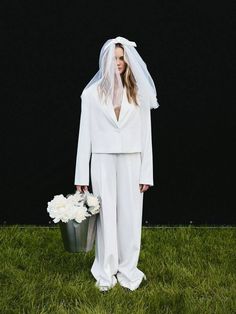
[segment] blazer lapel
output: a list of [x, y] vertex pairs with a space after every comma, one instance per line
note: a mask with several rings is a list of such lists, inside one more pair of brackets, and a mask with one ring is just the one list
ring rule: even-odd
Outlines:
[[122, 102], [119, 116], [119, 120], [117, 122], [117, 119], [112, 102], [107, 103], [109, 104], [104, 104], [102, 105], [103, 109], [104, 112], [109, 119], [117, 126], [121, 126], [124, 122], [129, 114], [132, 110], [133, 109], [133, 105], [128, 102], [128, 99], [126, 93], [126, 88], [124, 88], [124, 92]]

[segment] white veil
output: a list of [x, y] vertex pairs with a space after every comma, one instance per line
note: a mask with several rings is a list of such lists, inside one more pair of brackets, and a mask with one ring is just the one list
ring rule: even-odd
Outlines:
[[159, 107], [159, 104], [157, 98], [155, 85], [145, 63], [135, 48], [137, 46], [136, 43], [128, 40], [123, 37], [118, 36], [116, 38], [107, 40], [101, 48], [99, 59], [99, 70], [83, 90], [85, 90], [95, 83], [100, 87], [100, 90], [106, 92], [100, 94], [101, 98], [105, 94], [105, 102], [112, 101], [114, 108], [120, 106], [121, 104], [124, 89], [120, 74], [117, 67], [115, 59], [115, 43], [122, 43], [124, 50], [124, 59], [130, 67], [136, 82], [137, 88], [137, 97], [140, 101], [140, 105], [146, 106], [151, 109], [155, 109]]

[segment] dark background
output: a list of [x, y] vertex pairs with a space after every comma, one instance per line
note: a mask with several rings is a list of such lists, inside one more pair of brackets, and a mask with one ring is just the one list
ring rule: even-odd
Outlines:
[[74, 175], [80, 113], [80, 95], [82, 90], [98, 69], [98, 58], [101, 47], [107, 39], [121, 36], [136, 42], [138, 51], [146, 63], [156, 85], [160, 107], [152, 112], [154, 172], [154, 186], [144, 193], [143, 225], [167, 224], [220, 225], [225, 224], [232, 225], [236, 223], [235, 188], [235, 156], [234, 152], [236, 128], [235, 121], [235, 105], [228, 93], [233, 89], [232, 71], [235, 66], [233, 43], [233, 19], [235, 12], [232, 7], [190, 1], [170, 3], [169, 1], [145, 2], [140, 6], [135, 2], [108, 2], [65, 1], [35, 2], [6, 1], [1, 3], [1, 118], [1, 207], [0, 224], [21, 224], [54, 225], [46, 210], [48, 202], [57, 194], [66, 194], [75, 192]]

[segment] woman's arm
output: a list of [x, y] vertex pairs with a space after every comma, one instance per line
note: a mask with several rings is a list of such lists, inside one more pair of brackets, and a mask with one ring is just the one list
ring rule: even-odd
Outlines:
[[89, 165], [91, 153], [91, 148], [90, 125], [90, 104], [89, 97], [88, 93], [83, 93], [81, 96], [81, 108], [80, 123], [77, 150], [74, 185], [89, 186]]
[[142, 184], [153, 186], [154, 185], [153, 176], [153, 159], [152, 142], [152, 138], [151, 117], [151, 109], [147, 108], [141, 108], [142, 126], [142, 143], [141, 162], [141, 166], [140, 179], [139, 183]]

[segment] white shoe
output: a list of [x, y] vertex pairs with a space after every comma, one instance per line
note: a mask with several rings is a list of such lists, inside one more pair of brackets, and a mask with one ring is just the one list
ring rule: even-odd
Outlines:
[[110, 287], [106, 286], [100, 286], [99, 289], [101, 292], [107, 291], [111, 289]]
[[147, 278], [145, 274], [142, 275], [144, 276], [139, 279], [134, 281], [128, 281], [126, 277], [119, 273], [118, 272], [117, 277], [119, 282], [121, 286], [128, 289], [132, 291], [136, 290], [140, 285], [143, 279], [146, 280], [147, 280]]
[[96, 281], [95, 285], [99, 290], [103, 292], [106, 291], [110, 290], [112, 288], [117, 284], [117, 280], [115, 276], [113, 276], [112, 282], [110, 286], [106, 285], [103, 285], [107, 283], [106, 282], [99, 280]]

